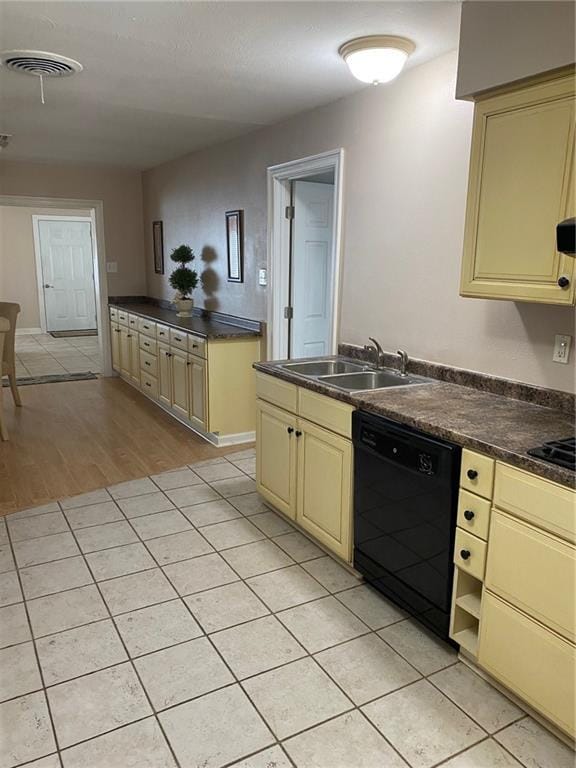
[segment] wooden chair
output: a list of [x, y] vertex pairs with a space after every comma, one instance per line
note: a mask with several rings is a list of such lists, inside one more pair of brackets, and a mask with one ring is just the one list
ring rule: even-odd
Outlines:
[[[0, 439], [4, 441], [8, 440], [8, 436], [3, 413], [3, 388], [0, 376]], [[10, 324], [7, 319], [0, 317], [0, 361], [2, 358], [3, 351], [6, 337], [10, 331]]]
[[15, 405], [20, 407], [22, 404], [16, 382], [15, 347], [15, 335], [17, 320], [17, 316], [21, 309], [19, 304], [10, 302], [0, 302], [0, 319], [4, 318], [9, 322], [8, 331], [5, 336], [3, 353], [0, 357], [0, 377], [7, 375], [9, 380], [11, 390]]

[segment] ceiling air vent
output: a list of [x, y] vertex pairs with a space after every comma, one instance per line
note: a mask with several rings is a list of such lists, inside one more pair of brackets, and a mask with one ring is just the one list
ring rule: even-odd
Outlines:
[[10, 70], [40, 77], [55, 77], [68, 76], [82, 71], [83, 67], [79, 62], [64, 56], [50, 52], [26, 50], [13, 50], [0, 52], [0, 60], [4, 66]]

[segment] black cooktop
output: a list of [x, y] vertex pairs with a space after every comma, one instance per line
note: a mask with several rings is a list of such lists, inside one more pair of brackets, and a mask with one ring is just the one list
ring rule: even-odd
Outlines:
[[530, 455], [572, 470], [576, 470], [576, 438], [572, 437], [560, 440], [547, 442], [527, 452]]

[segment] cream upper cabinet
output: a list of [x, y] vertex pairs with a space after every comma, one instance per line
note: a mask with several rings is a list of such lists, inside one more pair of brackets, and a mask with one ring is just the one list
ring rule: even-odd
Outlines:
[[188, 363], [187, 355], [174, 352], [171, 357], [172, 391], [172, 409], [179, 415], [188, 419], [189, 407]]
[[169, 406], [171, 405], [172, 397], [171, 353], [169, 347], [162, 343], [158, 343], [158, 371], [159, 387], [158, 396], [160, 401]]
[[208, 432], [207, 395], [207, 378], [206, 361], [202, 358], [191, 355], [188, 358], [189, 408], [189, 418], [192, 423], [204, 430]]
[[257, 485], [260, 494], [282, 512], [294, 520], [296, 513], [296, 417], [274, 406], [259, 399], [256, 405], [256, 451], [257, 455], [256, 466]]
[[575, 215], [574, 183], [574, 79], [571, 75], [478, 100], [475, 106], [461, 284], [461, 296], [568, 305], [575, 303], [575, 259], [556, 251], [556, 225], [564, 219]]
[[298, 420], [297, 428], [298, 458], [297, 487], [297, 522], [313, 536], [345, 560], [351, 560], [352, 492], [352, 445], [350, 441], [304, 420]]

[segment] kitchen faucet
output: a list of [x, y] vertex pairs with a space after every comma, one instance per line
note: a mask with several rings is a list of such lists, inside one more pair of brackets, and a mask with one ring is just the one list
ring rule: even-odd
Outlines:
[[375, 366], [378, 370], [383, 367], [383, 361], [384, 353], [381, 346], [377, 340], [372, 337], [369, 337], [369, 341], [373, 342], [373, 346], [367, 345], [363, 346], [365, 351], [375, 352], [376, 361]]
[[403, 378], [407, 376], [407, 367], [409, 360], [408, 354], [403, 350], [398, 350], [397, 353], [400, 357], [400, 367], [399, 365], [400, 374]]

